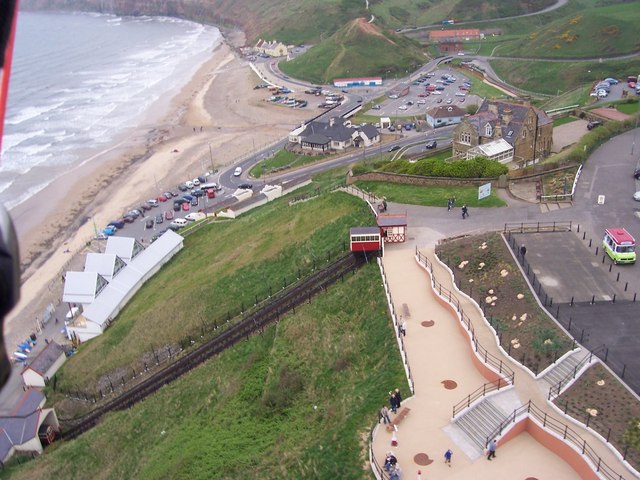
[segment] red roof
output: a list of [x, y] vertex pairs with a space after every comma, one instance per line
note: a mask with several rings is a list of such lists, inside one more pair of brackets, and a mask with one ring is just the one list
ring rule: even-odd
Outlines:
[[635, 245], [635, 240], [633, 236], [623, 228], [608, 228], [607, 231], [611, 236], [614, 241], [618, 244], [631, 244]]
[[377, 222], [380, 227], [405, 226], [407, 226], [407, 215], [379, 214], [377, 218]]
[[367, 81], [382, 81], [382, 77], [359, 77], [357, 78], [343, 78], [335, 79], [332, 81], [337, 82], [351, 82], [358, 81], [356, 82]]

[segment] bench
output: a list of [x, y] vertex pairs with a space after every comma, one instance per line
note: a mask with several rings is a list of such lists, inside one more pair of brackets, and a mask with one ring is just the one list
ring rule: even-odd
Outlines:
[[393, 419], [390, 424], [387, 425], [387, 431], [391, 432], [392, 431], [394, 430], [394, 426], [396, 426], [400, 424], [410, 412], [410, 409], [406, 407], [402, 407], [399, 411], [398, 413]]

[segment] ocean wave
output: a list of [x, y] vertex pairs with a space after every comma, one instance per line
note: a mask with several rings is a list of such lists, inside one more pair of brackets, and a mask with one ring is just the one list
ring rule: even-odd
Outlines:
[[10, 210], [24, 202], [38, 193], [48, 186], [54, 179], [53, 178], [48, 181], [44, 181], [32, 186], [19, 195], [10, 197], [11, 198], [4, 202], [4, 205], [7, 210]]
[[49, 105], [31, 106], [25, 107], [21, 109], [17, 112], [7, 117], [6, 122], [9, 125], [18, 125], [22, 123], [35, 118], [43, 114], [53, 110], [63, 105], [64, 102], [59, 102]]
[[4, 157], [5, 152], [18, 147], [22, 143], [39, 136], [44, 134], [46, 130], [42, 129], [37, 131], [29, 132], [25, 132], [7, 133], [3, 136], [2, 145], [2, 151]]

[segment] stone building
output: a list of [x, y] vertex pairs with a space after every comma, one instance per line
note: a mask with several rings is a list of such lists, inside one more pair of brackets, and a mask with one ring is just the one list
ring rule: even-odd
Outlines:
[[517, 103], [502, 101], [493, 101], [485, 100], [476, 114], [463, 118], [462, 122], [455, 128], [452, 141], [452, 156], [456, 158], [467, 159], [480, 155], [486, 155], [488, 151], [504, 164], [514, 162], [519, 166], [523, 166], [540, 161], [550, 154], [552, 145], [553, 122], [545, 112], [527, 103]]

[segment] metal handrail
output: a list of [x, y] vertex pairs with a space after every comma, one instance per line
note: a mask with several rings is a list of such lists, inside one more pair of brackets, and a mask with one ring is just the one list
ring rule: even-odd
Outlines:
[[603, 344], [595, 349], [590, 351], [590, 355], [586, 357], [577, 364], [571, 372], [570, 372], [563, 378], [549, 388], [548, 400], [552, 400], [559, 396], [563, 388], [570, 380], [575, 379], [578, 372], [586, 365], [591, 363], [594, 355], [605, 349], [605, 345]]
[[553, 222], [532, 222], [510, 223], [505, 223], [503, 233], [510, 232], [517, 232], [521, 233], [528, 232], [553, 232], [572, 231], [572, 221], [555, 221]]
[[470, 407], [473, 402], [493, 391], [497, 391], [508, 386], [513, 385], [514, 375], [513, 373], [511, 376], [506, 379], [499, 378], [498, 380], [486, 383], [477, 389], [455, 405], [453, 407], [453, 411], [452, 418], [455, 418], [458, 413]]

